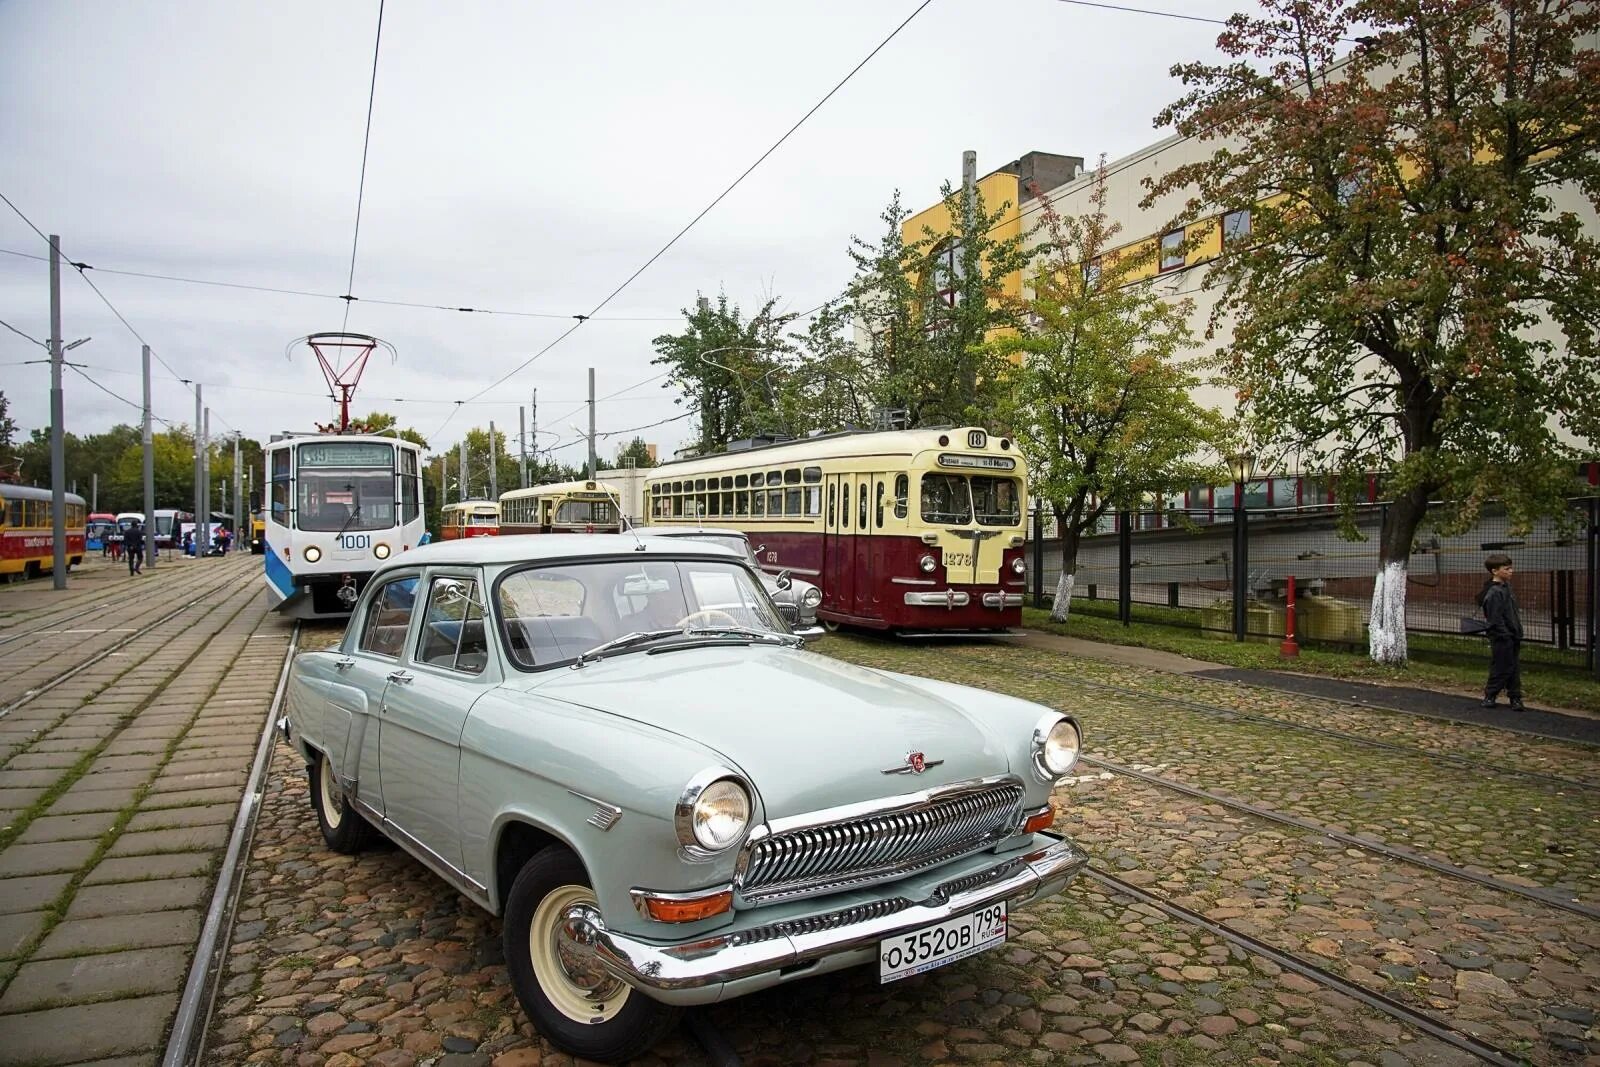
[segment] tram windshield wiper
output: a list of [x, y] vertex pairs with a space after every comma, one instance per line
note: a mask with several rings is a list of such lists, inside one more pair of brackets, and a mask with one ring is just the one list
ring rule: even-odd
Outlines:
[[351, 522], [355, 521], [360, 515], [360, 505], [358, 500], [354, 506], [350, 514], [335, 535], [336, 542], [347, 530]]

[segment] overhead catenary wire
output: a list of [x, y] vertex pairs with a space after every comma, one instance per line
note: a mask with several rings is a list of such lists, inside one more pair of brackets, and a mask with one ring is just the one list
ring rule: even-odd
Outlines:
[[[107, 267], [80, 262], [71, 264], [80, 271], [91, 270], [99, 273], [204, 286], [334, 301], [346, 300], [347, 296], [336, 293], [220, 280]], [[368, 304], [481, 315], [562, 320], [572, 320], [578, 317], [569, 313], [492, 308], [450, 303], [349, 296], [348, 299]], [[642, 315], [595, 316], [592, 321], [605, 322], [677, 322], [682, 316]], [[0, 253], [47, 263], [48, 257], [7, 248], [0, 248]]]
[[[1081, 7], [1162, 17], [1171, 19], [1229, 27], [1231, 24], [1229, 20], [1181, 13], [1169, 11], [1121, 5], [1097, 0], [1059, 0], [1059, 2]], [[1359, 39], [1341, 37], [1336, 40], [1351, 43], [1360, 43]], [[1284, 35], [1276, 35], [1281, 39], [1291, 39]]]
[[[933, 0], [923, 0], [916, 8], [752, 163], [673, 236], [573, 325], [531, 356], [468, 399], [475, 400], [509, 380], [560, 344], [625, 290], [668, 251], [782, 145], [813, 115], [931, 4]], [[440, 430], [451, 420], [447, 417]]]
[[347, 329], [351, 303], [353, 299], [353, 282], [357, 258], [362, 207], [364, 202], [364, 190], [375, 96], [376, 79], [381, 42], [384, 8], [384, 0], [379, 0], [376, 30], [361, 165], [349, 270], [346, 287], [344, 316], [341, 331]]

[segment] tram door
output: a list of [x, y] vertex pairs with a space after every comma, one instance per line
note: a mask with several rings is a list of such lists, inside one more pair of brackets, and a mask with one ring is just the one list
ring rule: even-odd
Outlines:
[[828, 479], [824, 509], [824, 551], [822, 587], [824, 592], [824, 605], [830, 610], [854, 615], [854, 544], [852, 515], [855, 493], [855, 478], [850, 475], [831, 475]]

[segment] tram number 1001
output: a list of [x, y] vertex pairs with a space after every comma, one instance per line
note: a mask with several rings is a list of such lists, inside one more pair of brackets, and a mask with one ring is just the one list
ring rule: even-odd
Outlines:
[[347, 550], [356, 550], [367, 549], [371, 547], [371, 536], [367, 534], [345, 534], [338, 537], [339, 548]]

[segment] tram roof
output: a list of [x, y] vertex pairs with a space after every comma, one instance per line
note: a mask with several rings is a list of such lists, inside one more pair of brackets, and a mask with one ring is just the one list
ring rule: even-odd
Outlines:
[[442, 505], [442, 510], [460, 510], [476, 508], [498, 508], [498, 503], [491, 499], [468, 499], [470, 500], [452, 502]]
[[552, 483], [507, 491], [499, 496], [501, 501], [562, 493], [583, 492], [602, 492], [614, 497], [618, 496], [621, 490], [613, 483], [596, 480], [576, 480], [562, 483]]
[[[656, 476], [657, 471], [673, 477], [713, 470], [721, 471], [732, 466], [758, 466], [859, 456], [913, 456], [920, 452], [942, 448], [964, 451], [978, 451], [965, 446], [966, 435], [973, 430], [984, 432], [990, 442], [1003, 439], [978, 426], [938, 426], [904, 430], [853, 430], [775, 443], [668, 462], [647, 470], [647, 478]], [[1020, 458], [1020, 452], [1014, 448], [1006, 451]], [[947, 445], [938, 443], [941, 436], [949, 438]]]
[[364, 443], [384, 443], [402, 446], [421, 451], [421, 447], [412, 442], [396, 436], [387, 434], [345, 434], [292, 431], [273, 435], [273, 439], [264, 447], [268, 450], [292, 445], [339, 442]]
[[635, 537], [628, 531], [609, 534], [548, 534], [506, 535], [435, 541], [391, 557], [376, 569], [380, 573], [402, 566], [481, 566], [523, 562], [572, 561], [601, 557], [639, 558], [643, 555], [671, 558], [690, 556], [724, 557], [744, 561], [744, 555], [718, 545], [679, 538]]
[[[52, 490], [40, 487], [6, 483], [0, 483], [0, 498], [15, 500], [35, 500], [50, 501], [53, 496]], [[67, 503], [85, 505], [85, 499], [77, 494], [70, 492], [63, 494]]]

